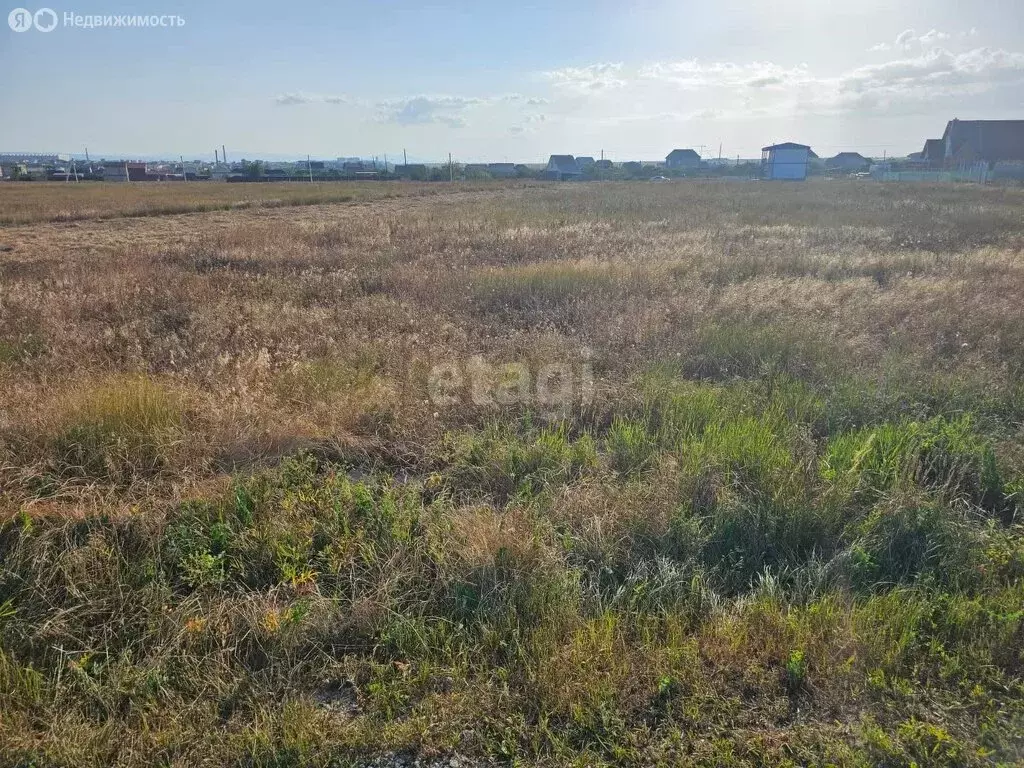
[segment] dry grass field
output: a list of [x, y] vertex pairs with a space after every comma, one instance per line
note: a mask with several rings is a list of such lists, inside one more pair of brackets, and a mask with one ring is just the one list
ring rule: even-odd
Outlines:
[[971, 186], [883, 185], [842, 180], [794, 185], [716, 182], [450, 187], [367, 185], [360, 206], [298, 196], [279, 204], [252, 195], [281, 195], [280, 186], [225, 188], [126, 187], [10, 184], [0, 187], [0, 517], [0, 764], [32, 766], [267, 766], [423, 764], [801, 766], [969, 766], [1022, 764], [1024, 747], [1024, 191]]
[[[128, 184], [83, 182], [77, 183], [39, 182], [34, 183], [0, 184], [0, 226], [52, 221], [68, 221], [176, 214], [180, 213], [299, 206], [320, 203], [365, 202], [402, 196], [438, 194], [438, 185], [408, 182], [376, 183], [369, 182], [281, 183], [223, 183], [206, 182], [186, 184], [178, 182], [156, 183], [149, 182]], [[472, 189], [481, 185], [471, 183], [459, 183], [461, 189]]]

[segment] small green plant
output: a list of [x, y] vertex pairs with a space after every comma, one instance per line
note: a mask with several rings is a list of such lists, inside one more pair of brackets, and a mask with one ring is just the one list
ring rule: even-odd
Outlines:
[[185, 557], [181, 563], [184, 580], [194, 589], [200, 589], [219, 586], [223, 583], [225, 578], [224, 557], [223, 553], [214, 554], [207, 552], [192, 552]]
[[807, 675], [807, 664], [804, 651], [800, 649], [794, 649], [789, 655], [786, 661], [785, 669], [786, 675], [786, 685], [787, 689], [791, 695], [798, 693], [805, 687]]
[[657, 445], [654, 439], [648, 432], [644, 424], [616, 417], [605, 438], [606, 449], [612, 468], [626, 476], [652, 468], [656, 459]]

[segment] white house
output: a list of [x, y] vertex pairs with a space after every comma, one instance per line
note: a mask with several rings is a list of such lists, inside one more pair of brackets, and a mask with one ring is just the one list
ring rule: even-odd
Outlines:
[[762, 152], [762, 177], [771, 180], [805, 180], [810, 159], [813, 155], [810, 146], [789, 142], [763, 147]]

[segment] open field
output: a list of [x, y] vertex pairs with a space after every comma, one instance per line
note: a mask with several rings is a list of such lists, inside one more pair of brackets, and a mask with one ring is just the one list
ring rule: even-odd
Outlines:
[[[356, 205], [318, 204], [98, 220], [139, 210], [134, 199], [69, 199], [63, 185], [39, 185], [11, 216], [7, 188], [0, 188], [0, 218], [12, 223], [83, 211], [83, 221], [0, 227], [0, 763], [20, 765], [362, 765], [377, 759], [561, 765], [1013, 766], [1024, 757], [1024, 190], [845, 182], [778, 185], [755, 183], [596, 184], [450, 188]], [[141, 204], [154, 214], [193, 204], [178, 185]], [[281, 187], [240, 185], [239, 194], [280, 194]]]
[[[402, 182], [248, 183], [200, 182], [185, 184], [180, 182], [96, 183], [33, 182], [0, 184], [0, 226], [53, 221], [77, 221], [91, 219], [164, 215], [181, 213], [298, 206], [321, 203], [365, 202], [396, 197], [436, 194], [442, 190], [437, 184]], [[457, 185], [463, 190], [481, 187], [470, 182]]]

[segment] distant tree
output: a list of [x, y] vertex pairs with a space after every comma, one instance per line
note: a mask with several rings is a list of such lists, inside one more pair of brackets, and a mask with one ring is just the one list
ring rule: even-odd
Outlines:
[[626, 178], [643, 178], [643, 166], [640, 162], [630, 161], [622, 164], [621, 168]]
[[243, 159], [241, 163], [243, 175], [249, 178], [260, 178], [263, 174], [264, 165], [262, 161], [250, 161]]
[[461, 164], [452, 164], [451, 170], [447, 163], [430, 168], [428, 180], [433, 181], [449, 181], [450, 178], [458, 178], [462, 175], [463, 169]]

